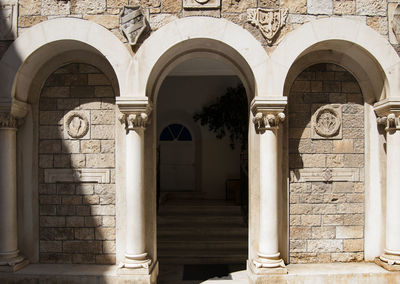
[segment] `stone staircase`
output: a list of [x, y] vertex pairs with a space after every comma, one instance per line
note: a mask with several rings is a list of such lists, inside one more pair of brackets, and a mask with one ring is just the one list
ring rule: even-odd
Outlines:
[[160, 263], [173, 264], [241, 264], [246, 262], [248, 253], [248, 230], [241, 213], [241, 207], [231, 202], [220, 200], [178, 200], [167, 200], [160, 206], [157, 219], [158, 258]]

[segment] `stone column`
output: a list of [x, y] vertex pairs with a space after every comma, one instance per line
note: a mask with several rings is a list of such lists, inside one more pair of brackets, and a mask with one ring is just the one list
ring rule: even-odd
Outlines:
[[8, 113], [2, 112], [0, 115], [0, 271], [16, 271], [28, 263], [23, 257], [19, 255], [18, 245], [17, 222], [17, 177], [16, 154], [16, 140], [17, 122], [15, 118]]
[[125, 185], [126, 195], [126, 239], [125, 258], [124, 262], [120, 264], [120, 268], [135, 270], [148, 270], [152, 262], [146, 251], [145, 202], [144, 173], [144, 133], [150, 110], [147, 102], [147, 98], [143, 99], [134, 99], [127, 101], [118, 100], [119, 108], [123, 113], [119, 119], [125, 125], [126, 133], [125, 163], [126, 175]]
[[278, 273], [286, 273], [284, 262], [280, 257], [279, 249], [278, 216], [278, 196], [280, 188], [279, 186], [280, 182], [278, 154], [281, 146], [278, 142], [278, 128], [280, 123], [285, 119], [284, 110], [286, 103], [286, 98], [280, 98], [272, 99], [266, 98], [257, 98], [252, 102], [251, 109], [254, 115], [254, 120], [255, 128], [260, 140], [259, 158], [260, 180], [259, 184], [260, 188], [259, 199], [260, 197], [259, 212], [259, 230], [258, 257], [252, 261], [256, 270], [261, 274], [273, 272]]
[[378, 124], [384, 124], [386, 132], [386, 150], [387, 155], [386, 178], [386, 241], [384, 253], [376, 259], [376, 263], [389, 270], [400, 270], [400, 217], [400, 168], [397, 163], [400, 159], [400, 102], [387, 101], [383, 104], [376, 104], [375, 109], [376, 113], [381, 116], [377, 119]]

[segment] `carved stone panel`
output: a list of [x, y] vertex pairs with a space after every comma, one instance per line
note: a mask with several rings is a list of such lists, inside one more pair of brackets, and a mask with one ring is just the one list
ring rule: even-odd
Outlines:
[[331, 104], [319, 107], [317, 106], [313, 106], [313, 115], [311, 121], [311, 139], [342, 139], [342, 112], [340, 104]]
[[121, 11], [119, 20], [120, 28], [121, 32], [125, 35], [130, 45], [135, 46], [139, 39], [149, 28], [149, 24], [145, 14], [139, 6], [136, 7], [124, 6], [123, 10]]
[[290, 182], [355, 182], [363, 180], [362, 171], [360, 168], [306, 168], [302, 169], [294, 169], [290, 171]]
[[183, 0], [183, 5], [184, 9], [216, 9], [220, 8], [221, 3], [220, 5], [221, 0]]
[[388, 13], [389, 17], [388, 21], [389, 27], [389, 39], [392, 44], [398, 44], [400, 41], [400, 4], [398, 3], [388, 3]]
[[270, 9], [256, 8], [252, 8], [247, 10], [247, 22], [249, 22], [253, 25], [259, 29], [269, 45], [272, 44], [275, 37], [283, 26], [286, 24], [286, 20], [288, 15], [288, 9]]
[[79, 182], [84, 183], [82, 182], [92, 183], [94, 182], [99, 183], [110, 183], [110, 179], [111, 175], [109, 169], [88, 169], [82, 168], [84, 169], [45, 169], [44, 174], [45, 183], [70, 183]]
[[0, 40], [12, 40], [16, 38], [17, 34], [17, 19], [18, 15], [17, 8], [18, 10], [16, 1], [9, 1], [5, 0], [7, 1], [0, 1]]
[[87, 139], [90, 137], [89, 128], [90, 127], [89, 118], [90, 117], [87, 112], [81, 111], [71, 111], [65, 116], [64, 121], [64, 138], [67, 139]]

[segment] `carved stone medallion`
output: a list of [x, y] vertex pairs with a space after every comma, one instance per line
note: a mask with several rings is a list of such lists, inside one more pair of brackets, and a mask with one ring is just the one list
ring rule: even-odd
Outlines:
[[342, 135], [342, 121], [341, 106], [337, 104], [330, 104], [332, 105], [327, 105], [320, 107], [316, 109], [312, 117], [312, 139], [341, 139]]
[[134, 46], [142, 35], [149, 29], [149, 24], [147, 20], [145, 15], [142, 10], [139, 6], [136, 7], [124, 6], [123, 10], [121, 11], [119, 20], [120, 28], [121, 32], [125, 35], [130, 45]]
[[12, 40], [16, 38], [17, 28], [17, 1], [1, 1], [0, 4], [0, 40]]
[[220, 1], [222, 0], [183, 0], [183, 5], [184, 9], [215, 9], [220, 8]]
[[249, 22], [260, 30], [262, 34], [267, 41], [268, 45], [271, 45], [273, 42], [273, 40], [282, 27], [285, 25], [288, 14], [288, 9], [270, 9], [256, 8], [252, 8], [247, 10], [247, 22]]
[[73, 111], [68, 113], [65, 117], [64, 128], [64, 130], [68, 136], [68, 137], [63, 136], [66, 138], [70, 137], [79, 139], [80, 138], [86, 138], [86, 137], [89, 133], [88, 134], [89, 128], [89, 123], [88, 116], [83, 112], [82, 112]]

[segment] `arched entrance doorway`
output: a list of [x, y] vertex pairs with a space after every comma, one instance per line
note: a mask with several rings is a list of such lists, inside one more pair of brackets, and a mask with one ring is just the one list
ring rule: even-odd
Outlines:
[[[183, 62], [170, 72], [162, 84], [157, 99], [158, 166], [159, 203], [157, 221], [157, 248], [160, 265], [160, 279], [164, 279], [172, 269], [176, 269], [176, 283], [182, 280], [205, 280], [218, 276], [226, 276], [231, 271], [244, 270], [247, 258], [247, 209], [247, 191], [241, 208], [240, 191], [240, 164], [241, 150], [247, 147], [249, 109], [247, 97], [243, 87], [238, 87], [240, 80], [230, 68], [220, 62], [202, 57], [197, 57]], [[231, 134], [244, 136], [246, 141], [230, 140], [231, 130], [224, 129], [227, 133], [223, 138], [209, 129], [235, 122], [239, 129]], [[200, 112], [209, 123], [205, 125], [194, 119]], [[218, 113], [223, 113], [217, 123], [209, 122], [218, 115], [215, 111], [219, 107]], [[247, 190], [248, 178], [243, 176], [243, 194]], [[223, 104], [229, 100], [229, 109]]]

